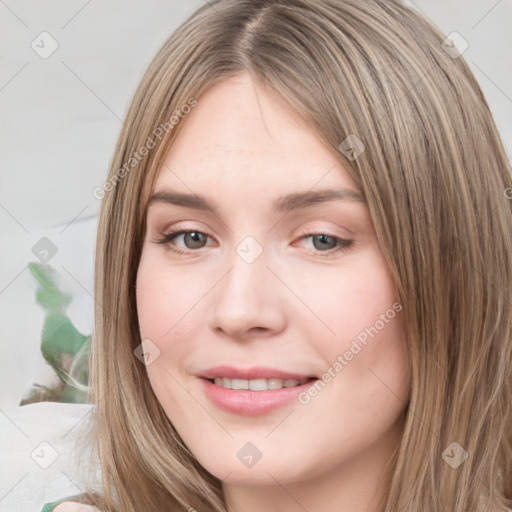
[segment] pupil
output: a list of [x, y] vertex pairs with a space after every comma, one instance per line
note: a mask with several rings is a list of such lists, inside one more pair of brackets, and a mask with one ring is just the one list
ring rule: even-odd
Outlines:
[[[192, 246], [188, 248], [198, 248], [202, 247], [202, 242], [204, 242], [205, 241], [200, 239], [204, 236], [200, 233], [196, 232], [190, 232], [185, 234], [185, 238], [186, 240], [188, 236]], [[186, 243], [187, 247], [188, 246], [190, 244]]]
[[[313, 238], [313, 242], [316, 249], [325, 249], [326, 247], [325, 245], [322, 245], [318, 246], [315, 242], [319, 240], [320, 240], [322, 244], [324, 244], [326, 241], [329, 246], [329, 239], [331, 239], [331, 241], [335, 242], [333, 238], [328, 235], [317, 235]], [[335, 244], [333, 245], [331, 242], [332, 247], [327, 247], [328, 248], [333, 248]]]

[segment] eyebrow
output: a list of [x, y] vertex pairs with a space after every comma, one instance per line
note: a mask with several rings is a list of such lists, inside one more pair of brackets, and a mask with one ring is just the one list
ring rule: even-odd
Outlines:
[[[342, 201], [358, 202], [366, 204], [365, 200], [358, 192], [348, 189], [323, 189], [325, 190], [298, 192], [291, 193], [276, 199], [273, 204], [272, 210], [277, 213], [285, 213], [295, 210], [308, 207], [315, 205], [337, 200]], [[203, 196], [192, 194], [181, 193], [170, 190], [161, 190], [153, 194], [149, 200], [148, 207], [155, 203], [166, 203], [198, 210], [210, 211], [218, 215], [218, 208], [213, 203]]]

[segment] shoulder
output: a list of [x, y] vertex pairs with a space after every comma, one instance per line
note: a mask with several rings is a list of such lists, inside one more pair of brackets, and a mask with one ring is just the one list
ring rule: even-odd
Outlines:
[[100, 512], [98, 508], [86, 505], [75, 502], [63, 502], [53, 509], [53, 512]]
[[80, 501], [88, 501], [83, 498], [88, 496], [80, 493], [79, 495], [69, 496], [50, 503], [45, 504], [41, 512], [101, 512], [101, 510], [93, 506], [80, 503]]

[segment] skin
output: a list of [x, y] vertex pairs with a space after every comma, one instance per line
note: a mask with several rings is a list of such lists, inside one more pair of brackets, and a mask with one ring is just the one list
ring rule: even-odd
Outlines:
[[101, 512], [95, 507], [89, 506], [71, 502], [66, 502], [57, 506], [54, 510], [54, 512]]
[[[271, 211], [272, 200], [288, 193], [329, 188], [358, 190], [334, 153], [324, 146], [294, 110], [243, 74], [212, 86], [184, 119], [182, 129], [169, 152], [157, 178], [154, 192], [166, 189], [206, 196], [218, 208], [218, 214], [162, 202], [154, 202], [148, 207], [146, 233], [136, 283], [138, 315], [142, 339], [147, 339], [161, 351], [147, 368], [153, 390], [182, 439], [204, 468], [223, 481], [229, 512], [247, 512], [256, 510], [296, 512], [305, 510], [347, 512], [379, 511], [377, 500], [383, 491], [383, 471], [400, 437], [400, 421], [409, 396], [409, 371], [405, 339], [399, 313], [393, 317], [306, 406], [295, 400], [269, 413], [251, 417], [221, 410], [205, 395], [198, 372], [223, 363], [241, 367], [266, 366], [320, 377], [366, 327], [372, 326], [396, 302], [395, 289], [381, 252], [365, 202], [334, 200], [282, 214]], [[235, 252], [239, 243], [250, 234], [264, 251], [249, 265]], [[253, 467], [245, 467], [236, 454], [249, 440], [263, 454]], [[165, 244], [157, 243], [171, 227], [205, 233], [198, 241], [182, 235]], [[306, 233], [321, 234], [353, 241], [347, 249], [335, 252], [336, 240], [329, 237], [323, 246]], [[169, 247], [186, 252], [176, 255]]]

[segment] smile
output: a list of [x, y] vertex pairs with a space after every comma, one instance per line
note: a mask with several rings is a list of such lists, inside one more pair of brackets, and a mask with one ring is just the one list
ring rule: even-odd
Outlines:
[[203, 371], [198, 376], [204, 393], [212, 405], [224, 411], [243, 416], [256, 416], [265, 414], [277, 409], [296, 402], [298, 395], [309, 388], [317, 378], [298, 373], [280, 370], [275, 368], [254, 367], [250, 369], [223, 365]]
[[299, 386], [311, 379], [285, 379], [275, 378], [245, 379], [215, 378], [213, 381], [215, 385], [220, 386], [226, 389], [259, 391], [274, 390], [285, 388], [291, 388]]

